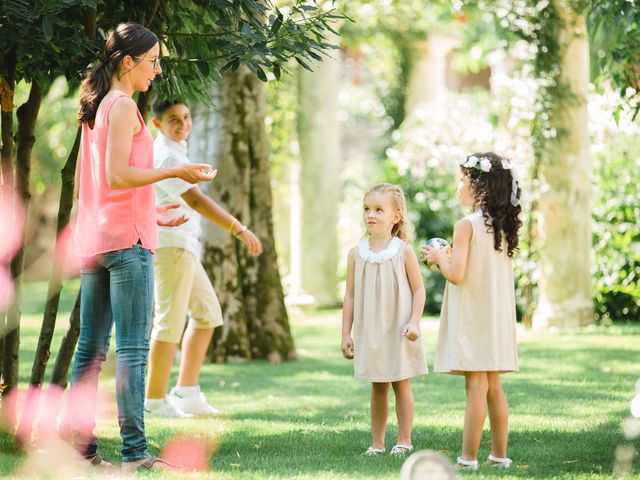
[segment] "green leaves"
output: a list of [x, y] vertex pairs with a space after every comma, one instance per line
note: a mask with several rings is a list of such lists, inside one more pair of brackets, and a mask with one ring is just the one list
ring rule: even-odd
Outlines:
[[256, 74], [261, 81], [266, 82], [268, 80], [266, 75], [264, 71], [260, 66], [256, 66]]
[[[95, 1], [79, 0], [70, 0], [29, 2], [21, 0], [5, 0], [0, 11], [0, 51], [16, 51], [18, 62], [16, 73], [18, 81], [24, 80], [28, 82], [37, 79], [45, 90], [52, 80], [61, 75], [76, 79], [83, 75], [87, 66], [96, 56], [100, 46], [90, 42], [86, 34], [84, 8], [97, 6]], [[3, 69], [0, 65], [0, 76]]]
[[591, 58], [597, 69], [597, 82], [611, 82], [614, 87], [620, 90], [623, 101], [637, 111], [638, 107], [637, 102], [640, 78], [640, 45], [638, 41], [640, 37], [640, 9], [631, 2], [624, 0], [594, 0], [592, 9], [589, 15], [589, 29], [592, 51], [596, 52]]
[[637, 128], [629, 124], [629, 112], [625, 112], [625, 118], [618, 119], [625, 124], [623, 128], [606, 130], [601, 127], [603, 137], [606, 138], [606, 144], [593, 160], [596, 180], [593, 190], [593, 234], [594, 266], [593, 270], [594, 302], [597, 314], [601, 321], [638, 321], [640, 317], [640, 251], [637, 246], [640, 245], [640, 233], [637, 226], [640, 221], [640, 177], [637, 160], [640, 155], [640, 141]]
[[281, 12], [277, 9], [277, 15], [274, 20], [271, 27], [270, 32], [271, 35], [274, 36], [278, 33], [279, 30], [282, 25], [283, 16]]
[[42, 29], [44, 36], [46, 40], [51, 40], [53, 36], [53, 23], [51, 19], [52, 18], [46, 15], [42, 17]]
[[299, 64], [304, 68], [309, 71], [313, 71], [310, 66], [299, 57], [295, 57], [295, 59], [297, 62]]
[[[296, 0], [283, 11], [269, 1], [243, 0], [195, 0], [191, 2], [160, 2], [154, 16], [150, 15], [147, 2], [127, 2], [123, 0], [69, 0], [28, 2], [24, 0], [4, 0], [0, 15], [0, 51], [16, 50], [19, 60], [17, 81], [37, 78], [44, 85], [57, 76], [63, 75], [69, 80], [79, 81], [86, 73], [87, 68], [97, 60], [108, 31], [122, 21], [137, 21], [144, 24], [148, 16], [151, 22], [147, 27], [159, 35], [168, 54], [163, 57], [164, 80], [156, 81], [153, 88], [162, 95], [186, 94], [188, 98], [208, 102], [208, 86], [228, 70], [236, 71], [243, 64], [256, 74], [261, 81], [268, 81], [267, 71], [271, 71], [276, 79], [280, 79], [287, 62], [294, 58], [307, 69], [311, 69], [312, 61], [320, 60], [322, 51], [337, 47], [324, 41], [324, 33], [332, 22], [344, 17], [335, 10], [323, 11], [314, 3]], [[92, 41], [87, 37], [86, 14], [87, 8], [96, 9], [97, 40]]]
[[[269, 78], [267, 72], [271, 71], [276, 79], [280, 79], [288, 61], [294, 59], [305, 68], [312, 70], [312, 61], [322, 60], [321, 52], [338, 47], [326, 41], [324, 35], [330, 23], [344, 17], [335, 10], [323, 11], [314, 3], [298, 0], [284, 10], [274, 6], [271, 2], [258, 2], [254, 0], [242, 0], [228, 2], [222, 1], [201, 1], [186, 7], [179, 2], [169, 2], [158, 14], [162, 37], [169, 54], [166, 62], [172, 66], [172, 73], [179, 83], [191, 83], [190, 87], [184, 90], [198, 92], [197, 99], [201, 100], [208, 90], [207, 85], [215, 81], [227, 71], [236, 71], [242, 64], [253, 71], [261, 81], [266, 82]], [[160, 95], [170, 95], [174, 87], [170, 82], [158, 82], [155, 86]], [[197, 62], [199, 74], [194, 76], [192, 62]], [[202, 61], [208, 64], [208, 75], [202, 67]], [[198, 87], [194, 82], [203, 82]]]
[[240, 63], [240, 61], [238, 58], [234, 58], [226, 64], [220, 69], [220, 74], [221, 74], [230, 69], [235, 72], [239, 67]]

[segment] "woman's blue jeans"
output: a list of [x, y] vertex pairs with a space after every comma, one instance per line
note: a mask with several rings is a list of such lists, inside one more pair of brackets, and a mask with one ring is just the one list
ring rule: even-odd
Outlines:
[[122, 462], [139, 460], [148, 456], [144, 427], [144, 403], [145, 375], [149, 349], [149, 341], [153, 304], [153, 272], [152, 253], [138, 244], [131, 248], [106, 253], [95, 257], [92, 264], [81, 269], [80, 333], [71, 376], [72, 387], [70, 405], [72, 416], [72, 437], [75, 448], [88, 459], [97, 454], [97, 442], [94, 434], [98, 377], [102, 363], [106, 358], [110, 342], [112, 326], [115, 322], [117, 363], [116, 372], [116, 395], [120, 430], [122, 442]]

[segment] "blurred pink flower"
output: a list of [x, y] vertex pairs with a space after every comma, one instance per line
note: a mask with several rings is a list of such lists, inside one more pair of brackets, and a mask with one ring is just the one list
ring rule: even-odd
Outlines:
[[16, 197], [14, 193], [5, 186], [0, 186], [0, 232], [3, 232], [0, 236], [0, 264], [5, 264], [9, 263], [19, 249], [23, 239], [24, 217], [24, 209], [21, 203]]
[[162, 453], [162, 458], [168, 462], [176, 466], [179, 470], [186, 471], [206, 471], [211, 469], [211, 465], [210, 461], [216, 449], [216, 444], [212, 439], [204, 438], [198, 438], [182, 436], [178, 436], [170, 440], [166, 443]]
[[[21, 246], [23, 239], [24, 217], [24, 209], [21, 202], [17, 198], [9, 184], [0, 185], [0, 303], [0, 312], [7, 310], [13, 301], [14, 293], [14, 289], [13, 280], [9, 270], [9, 264]], [[0, 331], [0, 338], [6, 332]]]
[[56, 245], [54, 263], [54, 267], [62, 272], [62, 277], [66, 279], [78, 277], [79, 275], [82, 264], [81, 258], [76, 255], [73, 240], [74, 219], [72, 219], [68, 225], [61, 231], [57, 238]]
[[[7, 266], [0, 262], [0, 312], [3, 312], [7, 310], [11, 304], [13, 300], [15, 291], [13, 281], [11, 275]], [[6, 333], [0, 329], [0, 338]]]

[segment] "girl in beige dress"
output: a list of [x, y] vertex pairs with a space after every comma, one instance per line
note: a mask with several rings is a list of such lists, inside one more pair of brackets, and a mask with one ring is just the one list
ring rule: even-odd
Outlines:
[[498, 468], [508, 468], [512, 462], [507, 456], [508, 426], [508, 407], [500, 381], [500, 374], [518, 370], [516, 339], [516, 314], [512, 256], [518, 245], [518, 231], [522, 224], [518, 217], [521, 210], [519, 204], [520, 188], [508, 161], [493, 153], [479, 153], [466, 157], [462, 162], [457, 190], [462, 205], [473, 207], [474, 212], [456, 223], [453, 235], [453, 248], [449, 250], [421, 247], [427, 264], [437, 264], [447, 281], [441, 314], [435, 362], [435, 372], [465, 375], [467, 400], [464, 425], [462, 453], [457, 462], [459, 467], [474, 470], [478, 467], [477, 457], [484, 423], [488, 407], [491, 430], [491, 451], [487, 463]]
[[363, 218], [367, 232], [366, 238], [350, 251], [348, 258], [347, 283], [344, 301], [341, 350], [345, 358], [354, 360], [355, 379], [372, 382], [371, 399], [371, 419], [372, 443], [365, 455], [379, 455], [385, 452], [385, 433], [389, 409], [389, 391], [392, 386], [396, 397], [396, 411], [398, 426], [397, 441], [390, 454], [401, 456], [412, 450], [411, 434], [414, 408], [410, 377], [428, 373], [419, 324], [425, 301], [425, 292], [416, 255], [407, 243], [408, 233], [406, 202], [401, 187], [389, 184], [378, 184], [371, 188], [364, 197]]

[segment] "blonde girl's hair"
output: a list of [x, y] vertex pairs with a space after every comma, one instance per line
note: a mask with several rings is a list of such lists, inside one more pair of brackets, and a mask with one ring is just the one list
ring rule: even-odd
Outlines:
[[397, 237], [406, 242], [410, 242], [410, 235], [406, 203], [406, 201], [403, 189], [398, 185], [387, 183], [380, 183], [373, 186], [366, 192], [365, 197], [371, 193], [377, 192], [375, 193], [387, 194], [390, 196], [392, 205], [395, 210], [400, 212], [400, 220], [392, 227], [392, 235]]

